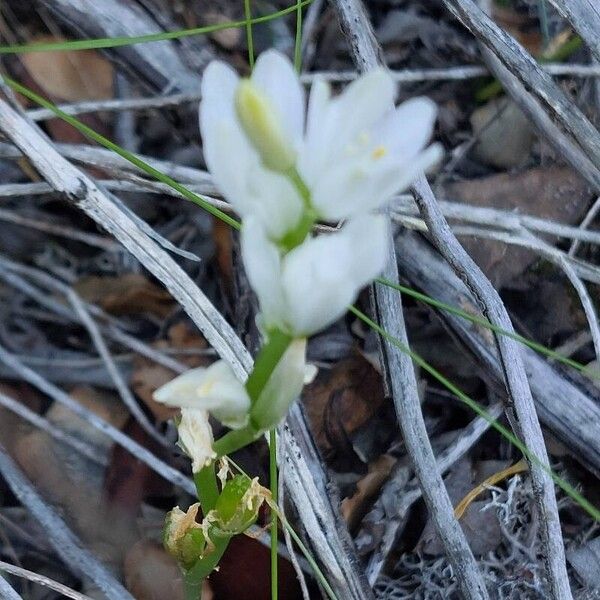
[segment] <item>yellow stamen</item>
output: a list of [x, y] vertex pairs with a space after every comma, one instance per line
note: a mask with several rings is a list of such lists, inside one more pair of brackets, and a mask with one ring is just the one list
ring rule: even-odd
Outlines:
[[387, 154], [387, 149], [383, 146], [378, 146], [373, 150], [372, 155], [373, 160], [377, 160], [383, 157]]

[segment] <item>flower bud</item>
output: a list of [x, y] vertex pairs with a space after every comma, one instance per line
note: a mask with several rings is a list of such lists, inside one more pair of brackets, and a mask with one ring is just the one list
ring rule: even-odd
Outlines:
[[251, 411], [251, 422], [258, 431], [265, 431], [276, 426], [282, 419], [288, 411], [290, 406], [299, 396], [305, 383], [307, 374], [306, 351], [306, 338], [299, 338], [293, 340], [275, 368]]
[[287, 139], [275, 109], [267, 97], [249, 80], [242, 80], [238, 87], [235, 100], [237, 114], [243, 129], [251, 143], [259, 154], [266, 168], [279, 172], [287, 172], [295, 165], [296, 157], [296, 151]]

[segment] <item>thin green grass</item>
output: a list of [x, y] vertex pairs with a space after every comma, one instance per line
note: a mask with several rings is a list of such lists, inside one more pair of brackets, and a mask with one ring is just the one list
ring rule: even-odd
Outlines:
[[[207, 201], [135, 156], [73, 117], [64, 113], [53, 104], [21, 84], [3, 75], [5, 82], [17, 91], [36, 103], [53, 111], [56, 115], [91, 139], [112, 150], [151, 176], [168, 185], [218, 218], [223, 220], [236, 229], [240, 228], [239, 222], [211, 205]], [[419, 356], [403, 346], [377, 324], [369, 319], [354, 307], [348, 308], [372, 328], [390, 339], [402, 351], [410, 355], [416, 363], [438, 380], [445, 387], [463, 401], [475, 412], [488, 420], [490, 424], [527, 456], [548, 470], [555, 482], [587, 512], [595, 519], [600, 521], [600, 512], [567, 482], [531, 454], [527, 448], [510, 432], [489, 415], [485, 409], [464, 393]], [[486, 320], [469, 314], [455, 307], [451, 307], [408, 288], [402, 288], [402, 290], [410, 290], [415, 297], [420, 296], [431, 304], [436, 304], [490, 329], [494, 326]], [[554, 354], [557, 361], [559, 356], [553, 351], [517, 335], [517, 341], [527, 341], [527, 345], [536, 349], [542, 348], [547, 356]], [[563, 362], [570, 364], [571, 360], [562, 356]], [[380, 278], [379, 283], [391, 284]], [[499, 333], [509, 333], [496, 328]]]
[[56, 42], [0, 46], [0, 54], [19, 54], [44, 51], [58, 51], [112, 48], [168, 40], [179, 39], [192, 36], [208, 34], [228, 29], [246, 27], [249, 23], [253, 25], [267, 22], [298, 11], [298, 6], [303, 7], [308, 5], [314, 0], [302, 0], [282, 10], [248, 20], [247, 19], [216, 24], [202, 27], [128, 37], [99, 38], [61, 42]]
[[352, 305], [349, 310], [362, 321], [385, 338], [402, 352], [410, 356], [412, 360], [476, 413], [483, 418], [504, 437], [523, 453], [529, 460], [543, 468], [560, 488], [584, 509], [595, 521], [600, 521], [600, 510], [583, 497], [574, 487], [557, 474], [526, 447], [515, 435], [496, 420], [478, 403], [467, 395], [420, 356], [396, 338], [391, 335], [366, 315]]
[[298, 73], [302, 72], [301, 71], [302, 65], [302, 30], [303, 24], [302, 3], [298, 0], [296, 7], [296, 30], [294, 50], [294, 65]]
[[252, 26], [253, 26], [252, 19], [250, 0], [244, 0], [244, 9], [246, 21], [246, 34], [248, 54], [248, 60], [251, 70], [253, 69], [255, 60], [253, 33]]
[[493, 324], [484, 317], [472, 314], [455, 306], [450, 305], [435, 299], [412, 288], [394, 283], [384, 278], [380, 277], [376, 279], [377, 283], [390, 287], [420, 301], [429, 305], [460, 317], [482, 327], [515, 340], [520, 343], [551, 359], [573, 368], [590, 378], [600, 380], [600, 372], [590, 368], [583, 364], [571, 358], [561, 354], [535, 341], [513, 332], [508, 331], [500, 327]]

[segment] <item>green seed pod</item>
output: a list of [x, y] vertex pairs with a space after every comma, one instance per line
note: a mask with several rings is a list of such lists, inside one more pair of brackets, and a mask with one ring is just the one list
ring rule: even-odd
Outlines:
[[257, 479], [252, 480], [244, 475], [237, 475], [226, 483], [215, 505], [215, 509], [211, 511], [214, 524], [224, 535], [232, 535], [242, 533], [256, 521], [259, 509], [262, 503], [268, 495], [268, 491], [260, 486]]
[[199, 506], [196, 502], [184, 513], [178, 506], [167, 514], [163, 531], [163, 544], [168, 553], [172, 555], [183, 568], [190, 568], [204, 555], [207, 545], [207, 541], [201, 525], [195, 521]]

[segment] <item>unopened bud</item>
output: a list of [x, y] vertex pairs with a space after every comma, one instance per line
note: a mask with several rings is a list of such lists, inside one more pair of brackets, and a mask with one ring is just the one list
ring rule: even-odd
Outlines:
[[294, 166], [296, 159], [296, 152], [291, 144], [286, 138], [285, 133], [274, 108], [268, 98], [249, 80], [244, 80], [239, 84], [236, 96], [236, 106], [237, 114], [243, 129], [251, 143], [258, 152], [264, 165], [269, 169], [279, 172], [287, 172]]

